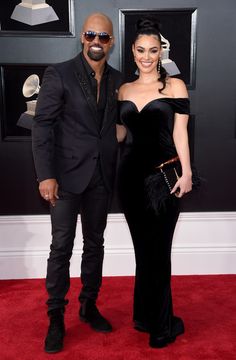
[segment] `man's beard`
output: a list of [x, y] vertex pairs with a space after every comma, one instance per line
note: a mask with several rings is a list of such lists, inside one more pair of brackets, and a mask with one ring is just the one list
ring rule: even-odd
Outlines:
[[100, 52], [96, 52], [94, 51], [90, 48], [87, 53], [88, 57], [92, 60], [97, 61], [99, 61], [105, 57], [105, 54], [103, 50]]

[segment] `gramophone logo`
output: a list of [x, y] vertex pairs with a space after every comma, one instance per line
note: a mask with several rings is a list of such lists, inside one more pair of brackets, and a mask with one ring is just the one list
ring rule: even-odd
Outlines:
[[[38, 75], [34, 74], [32, 74], [26, 79], [23, 85], [22, 92], [24, 96], [24, 97], [28, 98], [34, 95], [39, 93], [40, 87], [39, 83], [39, 79]], [[33, 116], [35, 115], [35, 110], [37, 102], [37, 100], [31, 100], [26, 102], [27, 106], [27, 111], [24, 113], [26, 113]]]
[[45, 0], [22, 0], [15, 8], [11, 16], [11, 19], [33, 26], [54, 21], [59, 20], [59, 19], [55, 12], [53, 8], [47, 4]]
[[[32, 128], [32, 120], [35, 114], [35, 112], [37, 101], [37, 97], [35, 100], [31, 100], [27, 101], [26, 100], [27, 110], [20, 115], [20, 117], [17, 122], [17, 126], [25, 128], [31, 130]], [[26, 79], [23, 85], [22, 92], [24, 96], [24, 97], [29, 98], [33, 96], [38, 94], [40, 89], [39, 80], [39, 79], [38, 75], [34, 74], [32, 74]]]
[[161, 36], [162, 52], [161, 59], [162, 65], [170, 76], [181, 74], [177, 66], [174, 61], [169, 58], [170, 47], [170, 43], [166, 38], [165, 39], [161, 33]]

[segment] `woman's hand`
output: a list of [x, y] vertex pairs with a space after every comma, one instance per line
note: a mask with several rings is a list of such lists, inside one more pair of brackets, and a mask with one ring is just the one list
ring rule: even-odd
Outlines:
[[192, 175], [182, 175], [178, 180], [173, 188], [171, 192], [171, 194], [175, 194], [176, 197], [180, 198], [185, 194], [191, 191], [192, 189]]

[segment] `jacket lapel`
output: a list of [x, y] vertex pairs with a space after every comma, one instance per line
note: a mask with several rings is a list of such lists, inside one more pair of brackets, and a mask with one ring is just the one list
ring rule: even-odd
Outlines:
[[111, 118], [111, 114], [110, 111], [114, 102], [116, 98], [114, 82], [110, 72], [109, 71], [107, 82], [107, 100], [106, 107], [104, 113], [103, 125], [101, 131], [102, 132], [106, 126], [108, 122]]
[[97, 125], [98, 126], [96, 119], [97, 117], [97, 107], [96, 100], [93, 95], [91, 91], [89, 81], [84, 73], [83, 69], [83, 65], [79, 55], [75, 58], [75, 63], [76, 67], [75, 71], [75, 75], [78, 81], [86, 99], [92, 113], [93, 117], [95, 121], [94, 121]]

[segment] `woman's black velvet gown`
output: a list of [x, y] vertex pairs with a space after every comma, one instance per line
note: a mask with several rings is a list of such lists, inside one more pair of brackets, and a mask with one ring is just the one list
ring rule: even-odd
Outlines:
[[173, 314], [171, 291], [171, 253], [172, 239], [175, 227], [179, 214], [179, 201], [173, 194], [158, 214], [146, 206], [144, 180], [152, 173], [155, 166], [177, 155], [172, 136], [175, 113], [189, 114], [189, 100], [185, 98], [159, 98], [148, 102], [140, 112], [134, 103], [128, 100], [119, 101], [120, 119], [119, 123], [124, 124], [128, 131], [128, 144], [121, 160], [119, 175], [119, 193], [123, 210], [129, 227], [133, 242], [136, 262], [136, 270], [133, 312], [133, 319], [144, 324], [149, 330], [149, 332], [160, 333], [170, 326]]

